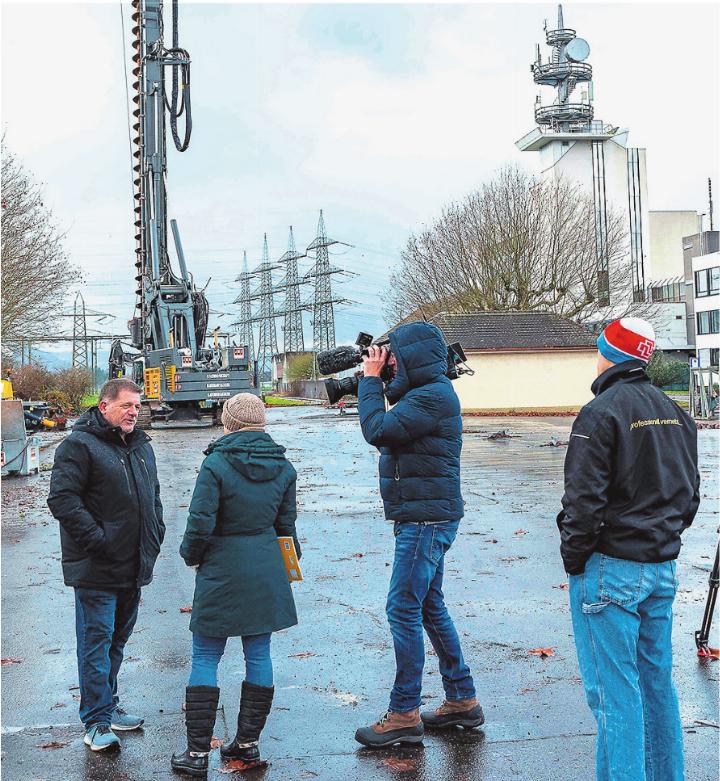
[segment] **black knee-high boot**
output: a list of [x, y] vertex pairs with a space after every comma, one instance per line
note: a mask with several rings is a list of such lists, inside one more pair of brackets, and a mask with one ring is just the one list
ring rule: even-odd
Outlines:
[[258, 745], [259, 738], [271, 709], [274, 692], [274, 687], [263, 687], [243, 680], [237, 733], [235, 739], [229, 744], [221, 746], [221, 756], [227, 760], [240, 760], [248, 762], [259, 761], [260, 757]]
[[187, 749], [183, 752], [172, 756], [171, 767], [176, 772], [192, 776], [202, 777], [206, 776], [208, 769], [208, 758], [213, 730], [215, 723], [220, 691], [218, 687], [204, 686], [188, 686], [186, 690], [186, 711], [185, 715], [187, 734]]

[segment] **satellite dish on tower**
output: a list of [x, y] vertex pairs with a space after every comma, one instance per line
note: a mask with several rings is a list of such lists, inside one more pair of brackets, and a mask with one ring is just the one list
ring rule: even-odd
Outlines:
[[590, 47], [586, 40], [579, 38], [574, 38], [567, 44], [565, 52], [568, 59], [573, 62], [581, 62], [587, 59], [590, 53]]

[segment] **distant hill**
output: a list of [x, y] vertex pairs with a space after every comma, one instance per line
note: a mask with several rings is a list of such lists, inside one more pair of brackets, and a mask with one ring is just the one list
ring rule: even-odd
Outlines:
[[[52, 370], [56, 370], [66, 368], [70, 368], [72, 364], [72, 350], [54, 351], [48, 351], [33, 348], [32, 353], [32, 361], [35, 363], [40, 363]], [[100, 379], [106, 375], [109, 355], [109, 350], [98, 350], [97, 358], [98, 368], [98, 375]]]

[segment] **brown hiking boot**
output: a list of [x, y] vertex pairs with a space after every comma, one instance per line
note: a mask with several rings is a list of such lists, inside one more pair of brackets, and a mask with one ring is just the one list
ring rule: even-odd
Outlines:
[[445, 728], [459, 725], [468, 728], [478, 727], [484, 723], [484, 714], [476, 698], [461, 700], [445, 700], [441, 706], [432, 711], [425, 711], [420, 715], [425, 727], [432, 728]]
[[384, 747], [399, 743], [417, 744], [422, 742], [424, 733], [423, 722], [420, 717], [419, 708], [408, 712], [402, 713], [387, 711], [377, 722], [370, 726], [359, 728], [356, 732], [355, 739], [365, 746], [375, 748]]

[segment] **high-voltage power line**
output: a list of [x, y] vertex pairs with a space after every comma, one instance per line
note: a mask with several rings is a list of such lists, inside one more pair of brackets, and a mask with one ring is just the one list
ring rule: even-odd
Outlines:
[[349, 274], [343, 270], [330, 265], [328, 247], [341, 242], [328, 238], [325, 226], [323, 214], [321, 209], [317, 231], [317, 235], [306, 251], [315, 251], [315, 264], [303, 277], [304, 282], [314, 281], [313, 314], [312, 318], [313, 334], [313, 351], [318, 352], [334, 348], [336, 344], [334, 309], [334, 304], [352, 303], [346, 299], [333, 297], [332, 293], [331, 278], [333, 274]]
[[[308, 252], [314, 251], [315, 264], [301, 276], [298, 267], [298, 261], [308, 255], [297, 250], [292, 226], [290, 227], [287, 250], [275, 264], [270, 261], [266, 234], [264, 238], [262, 263], [250, 273], [245, 263], [241, 274], [235, 279], [242, 284], [240, 294], [234, 303], [240, 304], [240, 317], [233, 325], [238, 326], [242, 342], [252, 344], [252, 325], [259, 323], [259, 333], [257, 357], [257, 372], [260, 383], [272, 380], [273, 357], [279, 353], [275, 320], [280, 317], [284, 319], [282, 352], [287, 353], [305, 352], [302, 312], [312, 312], [313, 340], [313, 352], [335, 347], [334, 305], [353, 303], [344, 298], [333, 296], [331, 278], [335, 274], [351, 275], [350, 273], [330, 264], [328, 247], [341, 242], [328, 238], [321, 210], [318, 226], [318, 235], [308, 247]], [[272, 272], [284, 266], [285, 274], [278, 284], [273, 283]], [[313, 284], [313, 292], [304, 299], [302, 293], [302, 288]], [[250, 279], [260, 279], [259, 287], [251, 291]], [[276, 307], [274, 295], [284, 296], [283, 305]], [[250, 305], [254, 301], [259, 301], [259, 307], [253, 312]]]
[[292, 225], [289, 228], [288, 250], [278, 261], [286, 266], [286, 274], [278, 289], [285, 292], [285, 302], [283, 310], [284, 319], [283, 334], [283, 350], [287, 353], [293, 353], [304, 352], [304, 338], [302, 318], [302, 312], [308, 309], [308, 305], [301, 302], [300, 288], [302, 283], [299, 279], [298, 270], [298, 260], [307, 256], [297, 251], [294, 238]]

